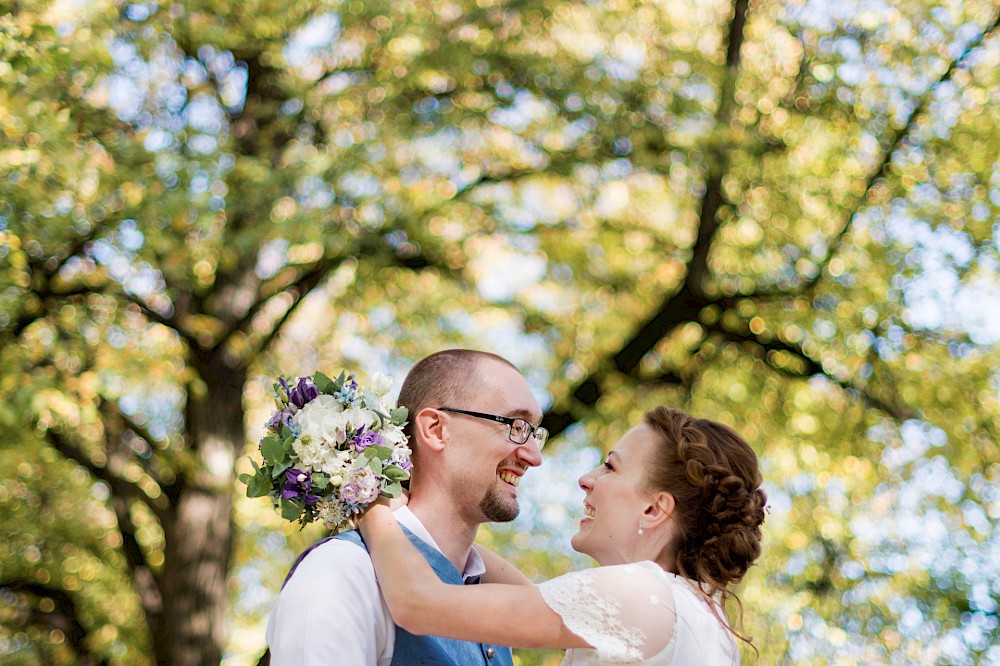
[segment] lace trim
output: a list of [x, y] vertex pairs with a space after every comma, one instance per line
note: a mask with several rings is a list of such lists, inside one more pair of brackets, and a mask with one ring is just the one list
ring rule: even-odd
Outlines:
[[642, 646], [647, 638], [639, 629], [623, 627], [621, 619], [621, 606], [615, 599], [598, 594], [592, 584], [592, 577], [585, 572], [573, 572], [541, 584], [539, 590], [546, 604], [559, 615], [568, 629], [592, 645], [602, 660], [613, 662], [637, 662], [643, 659]]

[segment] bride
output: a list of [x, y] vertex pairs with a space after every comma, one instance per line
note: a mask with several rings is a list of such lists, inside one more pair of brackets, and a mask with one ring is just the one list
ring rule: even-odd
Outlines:
[[382, 593], [397, 625], [412, 633], [522, 647], [568, 649], [562, 665], [641, 664], [648, 666], [737, 664], [739, 659], [735, 638], [750, 642], [730, 628], [722, 608], [759, 553], [766, 500], [755, 454], [741, 437], [724, 425], [661, 406], [645, 414], [643, 423], [626, 432], [602, 465], [581, 477], [579, 484], [584, 492], [584, 516], [572, 541], [573, 548], [594, 558], [601, 567], [570, 573], [536, 585], [496, 555], [485, 551], [489, 571], [480, 585], [460, 586], [442, 583], [398, 527], [387, 504], [375, 505], [364, 514], [360, 529], [375, 566]]

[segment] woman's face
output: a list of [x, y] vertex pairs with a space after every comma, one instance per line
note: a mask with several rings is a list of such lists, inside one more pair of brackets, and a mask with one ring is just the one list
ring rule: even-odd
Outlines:
[[659, 438], [651, 427], [644, 423], [629, 430], [609, 453], [604, 463], [580, 478], [579, 485], [585, 491], [584, 504], [584, 517], [580, 522], [579, 531], [572, 539], [572, 547], [577, 551], [588, 555], [602, 565], [613, 565], [632, 561], [629, 555], [641, 536], [638, 531], [643, 512], [649, 506], [647, 476]]

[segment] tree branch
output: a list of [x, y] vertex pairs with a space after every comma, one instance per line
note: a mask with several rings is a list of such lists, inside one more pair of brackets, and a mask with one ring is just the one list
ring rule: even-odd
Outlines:
[[150, 622], [154, 626], [162, 607], [162, 593], [159, 581], [148, 562], [137, 537], [137, 529], [132, 519], [128, 502], [135, 500], [143, 502], [162, 523], [167, 517], [164, 510], [158, 507], [134, 484], [112, 473], [105, 467], [96, 465], [78, 448], [57, 432], [50, 430], [45, 435], [52, 447], [66, 458], [82, 466], [96, 478], [106, 483], [110, 489], [110, 503], [116, 517], [119, 532], [122, 539], [122, 551], [131, 574], [135, 582], [135, 587]]
[[916, 125], [916, 121], [926, 108], [938, 87], [950, 80], [958, 69], [964, 64], [968, 57], [989, 35], [1000, 27], [1000, 10], [991, 24], [974, 39], [969, 42], [961, 54], [949, 63], [948, 67], [934, 83], [930, 85], [908, 116], [905, 122], [888, 143], [878, 167], [869, 175], [864, 191], [857, 197], [857, 204], [845, 220], [840, 230], [830, 244], [824, 257], [818, 262], [815, 276], [806, 282], [798, 289], [798, 293], [805, 293], [815, 288], [823, 276], [824, 270], [839, 251], [854, 223], [864, 208], [864, 203], [878, 182], [886, 178], [894, 157]]
[[296, 285], [284, 291], [292, 293], [293, 300], [291, 304], [273, 324], [270, 329], [262, 338], [257, 347], [256, 355], [266, 351], [270, 346], [284, 326], [307, 296], [329, 272], [330, 268], [320, 274], [307, 274]]
[[[707, 304], [704, 289], [708, 274], [708, 258], [719, 224], [718, 212], [724, 201], [722, 181], [730, 163], [728, 149], [720, 148], [709, 171], [700, 209], [697, 237], [692, 249], [684, 284], [678, 292], [664, 300], [657, 312], [640, 326], [639, 330], [614, 357], [616, 367], [623, 373], [631, 373], [643, 356], [671, 330], [683, 321], [695, 321], [697, 313]], [[729, 128], [734, 103], [733, 92], [740, 65], [740, 55], [749, 0], [733, 0], [733, 16], [728, 31], [725, 76], [721, 89], [716, 123], [718, 127]], [[588, 388], [585, 397], [589, 396], [596, 384], [589, 378], [584, 383]]]
[[128, 499], [136, 499], [143, 502], [161, 522], [170, 518], [167, 514], [168, 509], [160, 506], [151, 498], [136, 484], [112, 472], [105, 466], [96, 465], [86, 454], [57, 431], [50, 429], [45, 432], [45, 438], [54, 449], [67, 459], [72, 461], [85, 468], [91, 475], [107, 484], [113, 495]]
[[94, 655], [87, 646], [88, 634], [80, 619], [75, 601], [67, 592], [25, 579], [16, 578], [0, 581], [0, 588], [6, 588], [17, 594], [25, 594], [37, 598], [50, 600], [53, 604], [53, 609], [48, 611], [43, 610], [36, 604], [15, 615], [21, 624], [41, 626], [61, 632], [79, 659], [81, 666], [107, 665], [107, 661]]
[[[822, 363], [805, 352], [801, 345], [781, 340], [774, 336], [766, 336], [748, 331], [739, 332], [716, 325], [709, 330], [720, 335], [728, 342], [740, 345], [770, 367], [791, 377], [805, 378], [812, 376], [822, 376], [851, 394], [859, 396], [865, 404], [876, 408], [900, 422], [920, 416], [917, 412], [876, 395], [868, 386], [856, 384], [846, 377], [842, 377], [824, 367]], [[775, 363], [772, 352], [788, 353], [804, 366], [799, 370]]]
[[[106, 419], [113, 419], [118, 421], [124, 429], [128, 430], [145, 441], [152, 449], [156, 449], [162, 452], [167, 448], [167, 443], [152, 436], [147, 428], [137, 423], [130, 417], [124, 413], [116, 402], [102, 399], [98, 408]], [[167, 485], [152, 467], [148, 459], [136, 456], [137, 461], [148, 475], [163, 489]]]
[[115, 289], [116, 295], [121, 297], [138, 307], [143, 315], [149, 320], [171, 329], [193, 350], [203, 350], [201, 343], [191, 334], [184, 329], [176, 318], [160, 314], [151, 308], [141, 299], [137, 296], [129, 293], [125, 291], [124, 287], [115, 283], [119, 289]]
[[30, 289], [28, 293], [34, 295], [41, 303], [40, 309], [28, 313], [22, 312], [12, 325], [3, 330], [4, 343], [16, 339], [33, 323], [46, 317], [52, 309], [46, 306], [46, 302], [50, 299], [65, 299], [92, 293], [98, 290], [91, 286], [83, 284], [78, 284], [61, 289], [51, 289], [46, 279], [44, 287]]
[[[645, 354], [680, 325], [689, 322], [698, 322], [700, 314], [707, 306], [716, 305], [723, 309], [728, 309], [738, 301], [740, 297], [728, 297], [712, 300], [693, 292], [689, 283], [685, 282], [678, 291], [668, 297], [654, 315], [642, 323], [639, 329], [613, 358], [614, 369], [623, 374], [632, 374]], [[606, 372], [612, 368], [599, 367], [593, 370], [572, 392], [572, 397], [575, 402], [588, 407], [594, 405], [604, 393], [601, 386]], [[562, 410], [551, 410], [544, 415], [543, 423], [552, 436], [558, 434], [578, 419], [572, 406]]]
[[[301, 301], [339, 265], [353, 254], [344, 254], [333, 257], [325, 257], [306, 268], [288, 284], [254, 303], [243, 317], [232, 326], [216, 343], [210, 351], [214, 351], [229, 340], [233, 334], [238, 332], [246, 334], [253, 320], [267, 304], [282, 294], [292, 294], [293, 302], [264, 335], [264, 340], [250, 356], [254, 356], [268, 346], [271, 340], [279, 331]], [[273, 288], [273, 282], [268, 282], [261, 286], [262, 291], [269, 287]]]

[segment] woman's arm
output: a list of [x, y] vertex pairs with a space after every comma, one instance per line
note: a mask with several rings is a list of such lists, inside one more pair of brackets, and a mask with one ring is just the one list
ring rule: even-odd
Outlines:
[[486, 567], [486, 573], [481, 577], [481, 582], [489, 584], [533, 585], [532, 581], [525, 576], [517, 567], [495, 552], [479, 544], [475, 544], [474, 548], [478, 551], [483, 560]]
[[446, 584], [440, 581], [426, 561], [404, 535], [387, 505], [375, 504], [364, 514], [360, 528], [372, 559], [383, 596], [397, 624], [413, 634], [432, 634], [448, 638], [522, 647], [559, 649], [591, 646], [567, 629], [558, 615], [547, 606], [535, 585], [488, 584], [464, 586]]

